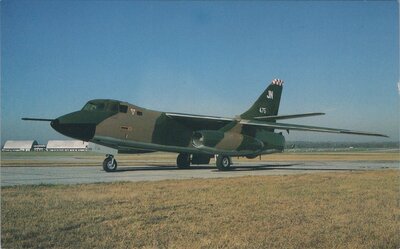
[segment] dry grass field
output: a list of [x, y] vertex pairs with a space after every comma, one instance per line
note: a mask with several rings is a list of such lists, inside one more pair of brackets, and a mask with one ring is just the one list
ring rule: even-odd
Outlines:
[[3, 248], [399, 248], [400, 244], [399, 173], [396, 169], [395, 170], [347, 172], [277, 176], [261, 176], [203, 180], [205, 179], [153, 182], [98, 184], [63, 186], [27, 186], [2, 188], [1, 236]]

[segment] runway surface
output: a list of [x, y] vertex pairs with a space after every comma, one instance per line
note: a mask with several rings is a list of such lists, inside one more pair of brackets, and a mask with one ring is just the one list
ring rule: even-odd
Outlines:
[[130, 181], [134, 182], [143, 181], [154, 181], [172, 179], [213, 178], [248, 176], [261, 175], [279, 175], [345, 171], [381, 170], [384, 169], [399, 169], [399, 162], [298, 162], [278, 163], [271, 162], [266, 163], [237, 163], [232, 166], [233, 170], [224, 172], [218, 171], [214, 165], [197, 166], [193, 166], [189, 169], [180, 169], [170, 166], [126, 166], [118, 167], [118, 171], [111, 173], [107, 173], [103, 171], [101, 167], [81, 167], [77, 166], [73, 167], [1, 167], [1, 186], [29, 185], [46, 184], [73, 184], [122, 181]]

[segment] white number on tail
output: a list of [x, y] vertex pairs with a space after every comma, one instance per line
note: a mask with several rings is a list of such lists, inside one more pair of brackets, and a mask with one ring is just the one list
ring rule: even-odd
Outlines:
[[259, 110], [260, 113], [265, 114], [267, 113], [267, 111], [265, 107], [260, 107]]

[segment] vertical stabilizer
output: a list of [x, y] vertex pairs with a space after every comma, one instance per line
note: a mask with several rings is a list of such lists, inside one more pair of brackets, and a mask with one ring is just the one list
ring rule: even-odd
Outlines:
[[282, 91], [283, 81], [279, 79], [274, 79], [271, 83], [252, 106], [249, 110], [240, 115], [241, 118], [246, 119], [253, 119], [254, 117], [273, 116], [277, 115], [278, 113], [281, 95]]

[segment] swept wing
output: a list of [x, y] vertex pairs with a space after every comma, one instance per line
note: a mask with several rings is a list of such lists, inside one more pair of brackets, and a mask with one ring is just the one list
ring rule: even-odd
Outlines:
[[307, 117], [314, 116], [325, 115], [325, 113], [321, 113], [320, 112], [316, 113], [306, 113], [302, 114], [286, 115], [267, 116], [263, 116], [255, 117], [253, 118], [257, 120], [269, 121], [283, 119], [289, 119], [296, 118]]
[[180, 122], [181, 123], [188, 127], [190, 127], [195, 130], [205, 130], [203, 129], [217, 130], [223, 127], [229, 123], [235, 120], [234, 118], [230, 118], [211, 116], [195, 115], [191, 114], [173, 113], [165, 113], [166, 116]]
[[264, 122], [249, 120], [241, 120], [240, 123], [244, 125], [263, 127], [282, 130], [294, 130], [303, 131], [322, 132], [331, 133], [348, 134], [359, 135], [374, 136], [387, 137], [389, 136], [385, 135], [377, 133], [366, 132], [362, 131], [358, 131], [343, 129], [332, 128], [313, 126], [304, 125], [290, 124], [280, 123]]
[[[165, 113], [165, 115], [178, 121], [182, 122], [186, 125], [194, 128], [207, 129], [212, 128], [216, 129], [221, 128], [227, 124], [233, 121], [237, 121], [241, 124], [247, 126], [259, 127], [263, 127], [272, 129], [285, 130], [291, 130], [318, 132], [345, 134], [362, 135], [371, 136], [388, 137], [387, 135], [376, 133], [343, 129], [331, 128], [314, 126], [291, 124], [261, 121], [257, 120], [252, 120], [229, 118], [212, 116], [194, 115], [190, 114], [174, 113]], [[306, 117], [309, 116], [324, 115], [324, 113], [307, 113], [303, 114], [288, 115], [274, 116], [270, 116], [272, 120], [290, 118]], [[263, 117], [262, 120], [269, 120], [268, 117]], [[207, 128], [203, 127], [204, 124]]]

